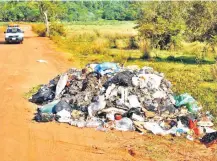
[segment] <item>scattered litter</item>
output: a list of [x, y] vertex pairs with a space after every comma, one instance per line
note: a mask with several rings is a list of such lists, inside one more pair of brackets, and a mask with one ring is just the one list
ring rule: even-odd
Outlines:
[[42, 63], [49, 63], [45, 60], [39, 59], [41, 60], [37, 60], [37, 62]]
[[184, 135], [187, 139], [192, 141], [199, 136], [202, 137], [201, 142], [205, 144], [214, 143], [217, 139], [216, 129], [212, 129], [213, 123], [213, 117], [209, 112], [203, 113], [199, 104], [192, 96], [186, 93], [176, 96], [171, 89], [172, 85], [169, 81], [165, 79], [164, 74], [156, 72], [150, 67], [144, 67], [140, 69], [138, 66], [121, 67], [115, 63], [106, 62], [99, 64], [88, 64], [85, 68], [81, 70], [73, 68], [62, 74], [55, 77], [47, 84], [43, 86], [28, 100], [40, 106], [34, 118], [38, 122], [49, 122], [54, 120], [74, 126], [82, 128], [87, 127], [106, 132], [114, 129], [124, 131], [138, 131], [144, 135], [148, 131], [156, 135], [167, 135], [180, 136]]
[[188, 140], [193, 141], [194, 139], [191, 135], [187, 135], [186, 137]]

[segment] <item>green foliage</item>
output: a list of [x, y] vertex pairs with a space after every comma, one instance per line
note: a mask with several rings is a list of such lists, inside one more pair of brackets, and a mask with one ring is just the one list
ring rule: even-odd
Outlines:
[[137, 27], [139, 31], [141, 36], [147, 39], [150, 39], [152, 48], [156, 48], [166, 50], [170, 50], [179, 49], [183, 46], [180, 46], [182, 41], [186, 41], [195, 42], [193, 41], [207, 42], [213, 45], [217, 42], [217, 36], [216, 38], [217, 30], [217, 18], [216, 20], [217, 13], [216, 9], [217, 3], [213, 1], [211, 2], [176, 2], [155, 2], [141, 3], [142, 10], [141, 14], [138, 19], [137, 23], [138, 23]]
[[43, 14], [40, 9], [48, 11], [49, 22], [54, 20], [59, 19], [63, 21], [93, 21], [102, 19], [109, 20], [135, 20], [138, 15], [140, 10], [138, 6], [138, 2], [116, 1], [89, 1], [85, 2], [77, 1], [33, 1], [21, 2], [8, 2], [0, 1], [0, 21], [29, 21], [34, 22], [39, 21], [43, 21]]
[[27, 99], [28, 99], [39, 90], [42, 86], [43, 85], [38, 85], [32, 88], [27, 92], [24, 94], [24, 98]]
[[192, 41], [197, 41], [195, 40], [202, 41], [212, 41], [213, 37], [217, 32], [217, 28], [216, 24], [217, 22], [216, 18], [217, 12], [216, 10], [217, 4], [216, 2], [193, 2], [189, 4], [187, 10], [188, 13], [186, 17], [186, 23], [187, 27], [186, 34], [188, 39]]
[[35, 5], [34, 7], [34, 2], [27, 2], [29, 3], [23, 2], [0, 2], [0, 21], [7, 21], [5, 22], [12, 21], [28, 21], [33, 22], [38, 21], [40, 16], [39, 10]]
[[139, 30], [141, 36], [151, 41], [151, 47], [154, 48], [165, 49], [169, 49], [172, 44], [176, 44], [176, 38], [185, 28], [185, 20], [184, 22], [182, 15], [183, 11], [183, 5], [178, 2], [150, 2], [148, 3], [144, 3], [142, 13], [137, 22], [139, 26], [135, 27]]

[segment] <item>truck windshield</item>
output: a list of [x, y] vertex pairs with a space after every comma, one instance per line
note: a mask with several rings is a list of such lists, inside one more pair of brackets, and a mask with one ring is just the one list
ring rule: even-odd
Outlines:
[[7, 29], [7, 33], [20, 33], [22, 31], [18, 28], [10, 28], [12, 29]]

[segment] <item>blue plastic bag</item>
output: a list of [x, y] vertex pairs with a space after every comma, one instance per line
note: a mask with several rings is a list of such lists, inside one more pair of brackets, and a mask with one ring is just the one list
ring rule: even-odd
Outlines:
[[56, 104], [59, 103], [60, 100], [54, 100], [54, 101], [49, 103], [45, 105], [40, 108], [39, 109], [40, 112], [43, 113], [48, 113], [49, 114], [53, 113], [53, 109]]
[[200, 109], [197, 104], [197, 101], [190, 95], [186, 93], [184, 94], [182, 94], [178, 96], [175, 96], [174, 98], [176, 102], [175, 104], [177, 107], [184, 106], [182, 105], [186, 106], [189, 112], [196, 112]]
[[115, 73], [119, 71], [119, 68], [117, 64], [116, 63], [106, 62], [104, 63], [103, 63], [96, 65], [96, 68], [95, 66], [94, 71], [100, 73], [102, 75], [104, 75], [109, 73], [113, 74], [111, 73]]

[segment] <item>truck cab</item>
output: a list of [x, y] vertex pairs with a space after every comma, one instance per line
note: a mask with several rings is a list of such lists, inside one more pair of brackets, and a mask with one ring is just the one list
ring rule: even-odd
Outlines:
[[21, 30], [18, 25], [10, 25], [6, 28], [8, 29], [4, 32], [5, 34], [5, 42], [8, 43], [23, 43], [24, 37], [24, 31]]

